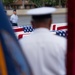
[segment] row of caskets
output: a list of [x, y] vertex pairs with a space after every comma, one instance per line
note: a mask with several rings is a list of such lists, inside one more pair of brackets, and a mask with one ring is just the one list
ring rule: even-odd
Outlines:
[[[35, 30], [34, 28], [33, 30], [33, 27], [28, 25], [28, 26], [15, 27], [13, 27], [13, 28], [18, 39], [20, 39], [24, 37], [29, 35], [29, 34]], [[53, 34], [63, 37], [67, 37], [68, 33], [67, 35], [67, 30], [63, 30], [65, 29], [61, 30], [63, 29], [59, 30], [51, 30], [50, 32]]]

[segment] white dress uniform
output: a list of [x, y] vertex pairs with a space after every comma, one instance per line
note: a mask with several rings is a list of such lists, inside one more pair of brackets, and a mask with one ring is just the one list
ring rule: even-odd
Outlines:
[[12, 16], [11, 14], [10, 20], [13, 24], [17, 24], [18, 22], [18, 16], [14, 14]]
[[45, 28], [37, 28], [39, 29], [35, 29], [30, 35], [26, 37], [21, 39], [20, 42], [21, 45], [23, 49], [23, 53], [24, 53], [30, 65], [33, 72], [33, 75], [66, 75], [65, 61], [66, 57], [65, 59], [66, 55], [66, 42], [67, 42], [65, 38], [61, 37], [60, 37], [56, 35], [51, 34], [49, 30]]

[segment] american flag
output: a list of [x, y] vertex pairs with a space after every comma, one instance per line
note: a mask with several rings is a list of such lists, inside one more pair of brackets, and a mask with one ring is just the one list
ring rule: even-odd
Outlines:
[[[14, 30], [17, 34], [18, 39], [22, 38], [29, 35], [32, 31], [33, 33], [33, 29], [34, 30], [32, 26], [26, 25], [28, 26], [15, 27], [13, 28]], [[62, 37], [67, 37], [68, 33], [67, 35], [67, 26], [61, 26], [57, 27], [57, 30], [50, 30], [51, 33]]]

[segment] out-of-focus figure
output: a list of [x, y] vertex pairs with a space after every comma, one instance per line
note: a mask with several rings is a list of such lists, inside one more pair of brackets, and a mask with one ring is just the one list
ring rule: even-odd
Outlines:
[[65, 75], [66, 73], [65, 63], [66, 53], [66, 39], [62, 37], [60, 37], [56, 35], [51, 34], [49, 30], [50, 30], [50, 28], [52, 21], [52, 13], [55, 12], [56, 9], [51, 7], [42, 7], [40, 8], [32, 9], [27, 12], [27, 15], [31, 15], [32, 16], [32, 20], [31, 23], [34, 29], [33, 33], [32, 33], [28, 36], [24, 38], [23, 37], [20, 41], [20, 43], [23, 49], [23, 51], [26, 56], [31, 67], [34, 74], [35, 75]]
[[1, 0], [0, 1], [0, 75], [32, 75], [32, 73], [30, 67], [26, 58], [23, 54], [22, 50], [15, 35], [14, 34], [14, 33], [11, 26], [7, 16], [6, 15], [6, 14], [4, 10], [3, 5], [1, 1]]

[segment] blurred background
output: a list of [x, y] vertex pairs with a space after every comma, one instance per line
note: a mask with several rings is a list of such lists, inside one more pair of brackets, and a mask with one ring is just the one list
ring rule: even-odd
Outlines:
[[44, 6], [54, 7], [58, 9], [57, 10], [53, 15], [53, 23], [65, 23], [66, 21], [66, 15], [67, 9], [66, 8], [67, 4], [67, 0], [2, 0], [5, 8], [7, 10], [7, 14], [10, 18], [10, 15], [12, 15], [13, 11], [11, 10], [16, 9], [17, 9], [17, 14], [19, 17], [18, 25], [21, 26], [26, 25], [30, 25], [31, 16], [28, 16], [25, 14], [28, 9], [30, 9]]

